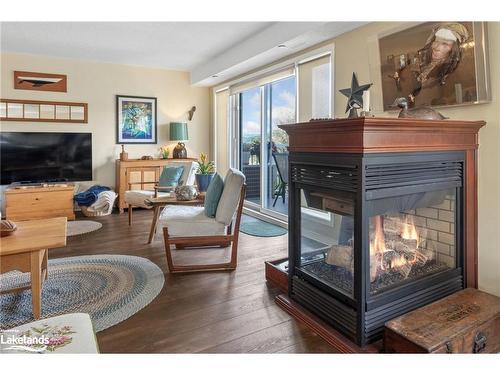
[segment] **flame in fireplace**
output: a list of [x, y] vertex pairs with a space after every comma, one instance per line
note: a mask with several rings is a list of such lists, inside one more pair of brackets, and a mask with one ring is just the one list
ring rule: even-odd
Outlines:
[[391, 268], [396, 268], [401, 267], [407, 264], [408, 263], [407, 259], [403, 256], [402, 257], [401, 255], [396, 257], [391, 260]]
[[417, 248], [419, 244], [419, 238], [417, 230], [413, 221], [413, 217], [411, 216], [407, 216], [405, 221], [402, 225], [401, 237], [404, 239], [409, 240], [416, 240], [417, 242]]
[[[386, 243], [386, 236], [384, 230], [384, 216], [381, 215], [373, 217], [374, 231], [372, 239], [370, 241], [370, 250], [371, 262], [370, 271], [372, 282], [379, 271], [384, 271], [388, 268], [396, 268], [403, 269], [414, 264], [417, 260], [417, 251], [420, 241], [419, 235], [413, 219], [410, 215], [403, 220], [398, 225], [400, 229], [397, 234], [389, 235], [389, 242]], [[391, 252], [394, 254], [390, 260], [386, 259], [384, 266], [384, 253]], [[399, 248], [406, 248], [406, 256], [401, 253], [401, 250], [394, 252]], [[397, 238], [392, 238], [397, 235]]]
[[371, 257], [376, 257], [380, 259], [380, 269], [384, 270], [383, 258], [383, 254], [386, 250], [385, 238], [383, 226], [383, 217], [384, 216], [380, 215], [373, 218], [375, 226], [375, 233], [374, 237], [370, 242], [370, 253]]
[[385, 238], [383, 226], [383, 216], [379, 215], [374, 218], [375, 224], [375, 235], [370, 245], [370, 251], [372, 254], [377, 253], [381, 253], [385, 251], [386, 249]]

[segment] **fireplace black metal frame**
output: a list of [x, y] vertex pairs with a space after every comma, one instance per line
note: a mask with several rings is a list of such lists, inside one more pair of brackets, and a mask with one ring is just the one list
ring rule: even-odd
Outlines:
[[[291, 152], [289, 156], [289, 296], [319, 316], [361, 346], [381, 338], [384, 322], [464, 288], [464, 269], [463, 192], [465, 153], [461, 151], [425, 152], [357, 154]], [[456, 188], [456, 207], [455, 234], [456, 268], [439, 272], [400, 284], [374, 295], [370, 295], [369, 256], [369, 203], [372, 199], [445, 189]], [[320, 281], [298, 268], [301, 235], [300, 194], [301, 189], [329, 192], [336, 190], [353, 193], [355, 197], [354, 220], [354, 288], [352, 298]], [[390, 177], [382, 175], [386, 168], [394, 165], [407, 166], [415, 169], [406, 169], [402, 175], [394, 171]], [[318, 174], [324, 178], [318, 180]]]

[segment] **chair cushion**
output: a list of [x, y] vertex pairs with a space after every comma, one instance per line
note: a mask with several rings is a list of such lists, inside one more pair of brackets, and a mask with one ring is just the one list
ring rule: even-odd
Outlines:
[[245, 182], [245, 177], [242, 172], [236, 169], [230, 168], [226, 175], [224, 182], [224, 188], [217, 208], [216, 217], [215, 217], [218, 222], [222, 223], [226, 226], [230, 224], [238, 206], [242, 186]]
[[205, 214], [209, 217], [215, 217], [216, 215], [218, 204], [220, 200], [224, 187], [224, 182], [220, 175], [217, 172], [212, 179], [207, 190], [205, 197], [204, 204]]
[[157, 240], [163, 236], [163, 227], [168, 227], [169, 236], [203, 236], [222, 235], [226, 233], [226, 229], [225, 225], [216, 221], [215, 218], [211, 218], [206, 216], [204, 211], [204, 207], [176, 205], [167, 205], [162, 211], [158, 220], [156, 235]]
[[184, 166], [165, 166], [162, 171], [159, 181], [159, 186], [162, 187], [172, 186], [174, 187], [178, 185], [180, 181], [180, 179], [184, 172]]
[[178, 159], [173, 159], [165, 166], [178, 166], [183, 167], [183, 172], [179, 180], [178, 185], [195, 185], [195, 173], [198, 166], [197, 162], [192, 160]]
[[[129, 190], [125, 192], [124, 200], [125, 200], [125, 204], [135, 206], [133, 207], [152, 208], [144, 202], [147, 200], [154, 197], [155, 192], [150, 190]], [[158, 197], [166, 196], [171, 195], [168, 193], [158, 193]]]

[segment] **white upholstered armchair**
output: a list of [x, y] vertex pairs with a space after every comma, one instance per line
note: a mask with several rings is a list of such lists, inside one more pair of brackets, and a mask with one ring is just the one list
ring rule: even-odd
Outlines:
[[[174, 273], [219, 270], [235, 270], [237, 263], [237, 251], [241, 216], [245, 194], [245, 176], [239, 171], [231, 168], [227, 173], [223, 184], [222, 193], [218, 201], [214, 217], [207, 216], [206, 207], [176, 205], [166, 206], [163, 210], [157, 223], [157, 235], [163, 234], [169, 272]], [[226, 263], [207, 264], [175, 265], [172, 256], [171, 246], [175, 246], [178, 251], [190, 247], [227, 247], [231, 245], [231, 253], [230, 260]], [[209, 199], [210, 187], [205, 200]]]
[[[160, 174], [160, 181], [149, 181], [142, 183], [144, 184], [148, 183], [155, 184], [154, 190], [131, 190], [130, 188], [134, 183], [129, 182], [129, 190], [126, 191], [124, 199], [128, 207], [129, 226], [132, 222], [132, 217], [133, 207], [138, 207], [150, 209], [152, 207], [146, 204], [146, 200], [153, 197], [159, 197], [171, 194], [171, 193], [175, 188], [175, 186], [160, 186], [159, 184], [162, 179]], [[179, 185], [195, 185], [195, 174], [198, 165], [196, 161], [190, 160], [174, 159], [173, 161], [162, 168], [162, 173], [169, 167], [183, 167], [183, 171], [179, 179]]]

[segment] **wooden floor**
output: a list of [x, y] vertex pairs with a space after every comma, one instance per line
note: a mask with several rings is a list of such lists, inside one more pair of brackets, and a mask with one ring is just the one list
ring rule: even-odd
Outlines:
[[[152, 303], [128, 319], [97, 334], [101, 352], [108, 353], [138, 352], [149, 353], [316, 353], [334, 352], [332, 348], [305, 326], [297, 322], [273, 302], [279, 291], [267, 284], [264, 275], [264, 261], [286, 256], [287, 237], [261, 238], [241, 234], [237, 271], [225, 272], [172, 275], [167, 272], [163, 241], [157, 241], [150, 245], [146, 244], [152, 212], [145, 210], [134, 210], [134, 222], [132, 227], [127, 226], [127, 214], [115, 214], [95, 220], [103, 222], [103, 228], [96, 232], [78, 237], [70, 237], [66, 248], [51, 250], [48, 258], [97, 254], [120, 254], [146, 257], [155, 263], [165, 272], [165, 287]], [[197, 256], [196, 250], [185, 250], [184, 254]]]

